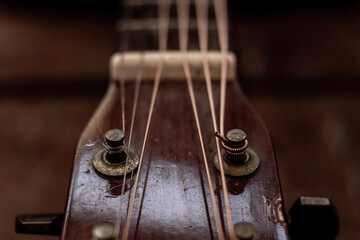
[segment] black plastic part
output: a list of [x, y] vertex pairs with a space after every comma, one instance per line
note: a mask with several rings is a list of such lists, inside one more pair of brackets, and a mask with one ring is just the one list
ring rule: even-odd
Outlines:
[[15, 222], [15, 229], [17, 233], [34, 234], [51, 235], [56, 236], [60, 236], [61, 232], [62, 225], [64, 214], [38, 214], [36, 215], [20, 215], [16, 217]]
[[291, 208], [289, 212], [289, 233], [292, 240], [303, 240], [305, 239], [310, 240], [314, 239], [319, 240], [331, 240], [335, 239], [338, 233], [339, 229], [339, 221], [336, 209], [333, 203], [328, 198], [310, 197], [299, 197]]

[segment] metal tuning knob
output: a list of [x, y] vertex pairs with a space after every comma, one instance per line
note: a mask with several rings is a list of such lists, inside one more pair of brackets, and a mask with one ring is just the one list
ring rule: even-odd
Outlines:
[[96, 170], [101, 174], [106, 176], [115, 177], [122, 176], [131, 172], [135, 170], [139, 163], [139, 157], [132, 149], [127, 147], [124, 143], [125, 138], [125, 134], [122, 130], [118, 129], [112, 129], [105, 133], [103, 144], [104, 148], [98, 152], [95, 156], [93, 160], [93, 165]]
[[[248, 148], [249, 143], [246, 137], [246, 133], [242, 130], [238, 129], [232, 129], [226, 133], [226, 138], [217, 132], [214, 134], [221, 142], [222, 149], [223, 167], [225, 174], [231, 176], [244, 176], [248, 175], [252, 173], [259, 167], [260, 161], [258, 156], [252, 149]], [[215, 167], [220, 170], [218, 155], [215, 155], [214, 160]]]

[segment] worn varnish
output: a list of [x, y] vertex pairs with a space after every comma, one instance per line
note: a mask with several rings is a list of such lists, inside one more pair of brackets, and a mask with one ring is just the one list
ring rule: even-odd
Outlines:
[[[136, 196], [130, 230], [130, 239], [216, 239], [217, 236], [201, 150], [187, 88], [185, 82], [168, 82], [161, 80], [148, 138]], [[111, 82], [105, 97], [82, 134], [77, 150], [74, 163], [71, 184], [69, 191], [65, 220], [61, 239], [91, 239], [91, 227], [100, 222], [115, 223], [117, 218], [121, 218], [121, 232], [124, 225], [132, 188], [121, 195], [121, 180], [101, 177], [96, 172], [92, 164], [93, 157], [102, 147], [103, 135], [111, 128], [122, 128], [121, 118], [120, 87], [118, 83]], [[260, 168], [249, 177], [227, 178], [230, 204], [234, 224], [243, 221], [251, 222], [260, 235], [261, 239], [288, 239], [285, 215], [283, 211], [281, 191], [274, 154], [269, 135], [263, 123], [245, 98], [237, 82], [228, 83], [226, 104], [225, 129], [242, 128], [247, 134], [250, 146], [260, 157]], [[220, 176], [212, 162], [216, 151], [209, 106], [205, 83], [196, 83], [194, 87], [203, 135], [216, 196], [221, 213], [223, 225], [225, 212], [223, 203]], [[144, 135], [152, 88], [152, 83], [148, 82], [141, 85], [131, 147], [140, 154]], [[125, 116], [126, 122], [126, 144], [129, 137], [134, 88], [134, 83], [125, 83], [126, 99]], [[214, 82], [215, 103], [218, 105], [219, 84]]]

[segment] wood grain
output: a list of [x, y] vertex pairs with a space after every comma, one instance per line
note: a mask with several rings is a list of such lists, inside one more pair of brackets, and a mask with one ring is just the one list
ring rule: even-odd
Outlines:
[[[163, 81], [160, 85], [141, 172], [130, 230], [130, 239], [150, 238], [155, 239], [216, 239], [216, 234], [209, 196], [196, 128], [185, 83], [171, 83]], [[110, 83], [108, 91], [102, 102], [82, 134], [76, 153], [68, 199], [65, 222], [61, 239], [90, 239], [92, 226], [101, 222], [116, 223], [116, 218], [121, 217], [121, 222], [124, 223], [129, 197], [129, 190], [122, 196], [118, 196], [120, 192], [109, 191], [119, 180], [100, 177], [92, 166], [92, 158], [102, 147], [103, 133], [112, 128], [121, 128], [120, 88], [116, 83]], [[256, 151], [261, 160], [260, 168], [252, 175], [244, 178], [227, 178], [230, 204], [234, 223], [245, 221], [252, 222], [262, 239], [287, 239], [286, 223], [274, 223], [280, 219], [269, 214], [274, 199], [281, 198], [280, 184], [271, 142], [267, 131], [262, 122], [244, 97], [238, 83], [229, 83], [226, 108], [225, 129], [240, 128], [246, 131], [252, 149]], [[215, 146], [208, 103], [204, 83], [196, 83], [195, 90], [199, 114], [215, 191], [220, 207], [221, 215], [224, 216], [219, 173], [211, 162], [215, 152]], [[140, 90], [140, 98], [135, 123], [134, 133], [131, 146], [138, 152], [141, 148], [152, 87], [152, 83], [143, 83]], [[129, 130], [134, 86], [130, 82], [126, 86], [126, 128]], [[214, 84], [215, 93], [219, 92], [219, 84]], [[278, 214], [285, 216], [281, 207]], [[123, 207], [119, 213], [120, 200]], [[218, 94], [214, 102], [218, 105]]]

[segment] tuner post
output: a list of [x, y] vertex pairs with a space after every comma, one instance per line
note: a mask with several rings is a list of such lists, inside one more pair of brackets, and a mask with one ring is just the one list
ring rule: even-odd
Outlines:
[[248, 141], [246, 138], [246, 133], [243, 131], [239, 129], [233, 129], [229, 131], [228, 131], [225, 138], [220, 135], [220, 133], [215, 133], [216, 137], [220, 138], [221, 142], [221, 144], [225, 152], [226, 160], [235, 165], [238, 164], [243, 164], [248, 158], [248, 152], [247, 154], [246, 149], [248, 146]]
[[134, 150], [126, 146], [124, 142], [125, 140], [125, 132], [119, 129], [109, 129], [104, 136], [103, 144], [104, 148], [99, 151], [95, 156], [93, 160], [93, 165], [96, 170], [101, 174], [107, 176], [113, 177], [117, 177], [125, 175], [135, 170], [139, 163], [139, 157], [134, 151]]
[[127, 159], [126, 147], [124, 144], [125, 137], [125, 133], [121, 130], [117, 129], [111, 129], [105, 134], [104, 138], [104, 142], [105, 152], [106, 150], [105, 156], [106, 160], [112, 163], [120, 163]]
[[[260, 161], [258, 156], [252, 149], [248, 148], [249, 143], [246, 134], [244, 130], [238, 129], [231, 129], [226, 133], [226, 137], [222, 136], [218, 131], [214, 134], [220, 141], [222, 148], [222, 152], [223, 166], [225, 174], [231, 176], [245, 176], [250, 174], [254, 172], [258, 168]], [[214, 158], [214, 163], [216, 168], [220, 170], [219, 162], [219, 158], [217, 154]]]

